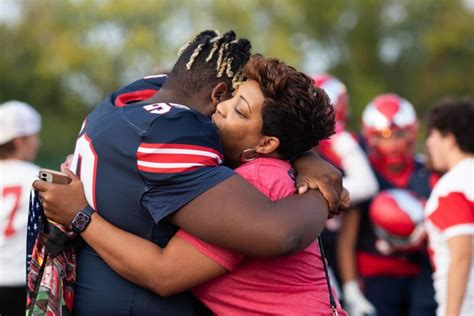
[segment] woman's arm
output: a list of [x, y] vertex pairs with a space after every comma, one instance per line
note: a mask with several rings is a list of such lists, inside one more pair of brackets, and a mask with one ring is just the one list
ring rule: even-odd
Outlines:
[[113, 270], [126, 279], [161, 296], [168, 296], [192, 288], [227, 272], [225, 268], [203, 254], [192, 245], [180, 237], [175, 235], [164, 249], [155, 244], [142, 238], [117, 228], [105, 220], [98, 214], [93, 213], [91, 222], [81, 235], [84, 239]]
[[473, 235], [460, 235], [449, 239], [447, 241], [450, 253], [450, 261], [448, 273], [447, 288], [447, 297], [446, 299], [447, 303], [445, 315], [459, 315], [461, 309], [470, 272], [474, 273], [473, 271], [470, 271], [472, 258], [473, 254], [472, 255]]

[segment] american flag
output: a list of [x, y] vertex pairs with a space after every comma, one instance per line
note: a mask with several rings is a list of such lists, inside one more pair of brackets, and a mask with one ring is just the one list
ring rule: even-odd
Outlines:
[[33, 190], [31, 190], [30, 195], [29, 210], [27, 232], [27, 263], [26, 261], [27, 269], [27, 273], [28, 275], [31, 259], [32, 253], [36, 238], [42, 226], [42, 222], [44, 217], [44, 214], [42, 204], [39, 199], [39, 195]]

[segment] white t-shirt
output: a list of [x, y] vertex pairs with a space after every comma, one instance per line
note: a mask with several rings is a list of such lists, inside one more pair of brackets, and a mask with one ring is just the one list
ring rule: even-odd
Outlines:
[[[426, 226], [430, 244], [430, 254], [435, 266], [435, 271], [433, 275], [434, 283], [438, 305], [437, 315], [444, 315], [447, 301], [447, 285], [448, 271], [451, 257], [447, 241], [451, 238], [462, 235], [474, 235], [474, 158], [468, 158], [463, 160], [442, 177], [435, 186], [427, 203], [425, 208], [426, 222]], [[467, 315], [472, 316], [474, 308], [474, 241], [473, 243], [473, 257], [471, 260], [471, 268], [460, 316], [461, 315]]]
[[38, 176], [39, 167], [29, 162], [17, 160], [0, 160], [0, 286], [20, 286], [26, 284], [26, 243], [28, 214], [29, 202], [29, 196], [32, 183]]

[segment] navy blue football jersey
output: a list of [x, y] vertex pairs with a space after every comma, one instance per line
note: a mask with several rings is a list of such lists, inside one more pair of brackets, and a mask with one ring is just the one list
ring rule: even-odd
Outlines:
[[[174, 212], [197, 196], [234, 174], [232, 170], [221, 166], [223, 157], [218, 132], [213, 123], [200, 113], [184, 105], [168, 103], [150, 103], [139, 102], [147, 99], [157, 92], [166, 79], [166, 76], [152, 76], [133, 83], [114, 93], [102, 102], [86, 119], [77, 139], [74, 157], [71, 169], [81, 177], [88, 202], [102, 216], [117, 227], [156, 243], [163, 248], [176, 231], [176, 227], [164, 218]], [[192, 315], [191, 295], [187, 292], [166, 298], [162, 298], [129, 282], [118, 275], [89, 247], [85, 247], [78, 255], [77, 282], [74, 309], [74, 315]]]

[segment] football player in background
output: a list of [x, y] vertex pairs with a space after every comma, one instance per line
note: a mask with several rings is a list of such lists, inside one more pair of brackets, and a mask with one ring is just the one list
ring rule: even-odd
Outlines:
[[[330, 162], [340, 170], [343, 174], [343, 186], [349, 191], [352, 205], [356, 205], [363, 201], [367, 200], [377, 193], [378, 189], [378, 184], [365, 153], [356, 139], [346, 128], [349, 111], [349, 95], [346, 86], [338, 79], [333, 76], [326, 74], [318, 74], [313, 76], [315, 86], [324, 89], [328, 95], [335, 110], [336, 116], [336, 134], [329, 139], [321, 141], [316, 151], [325, 159]], [[334, 217], [327, 220], [325, 228], [321, 235], [323, 242], [325, 253], [332, 272], [335, 272], [333, 283], [339, 292], [340, 273], [338, 273], [336, 255], [336, 246], [337, 234], [341, 224], [341, 217]]]
[[31, 162], [36, 158], [40, 143], [38, 134], [41, 128], [41, 116], [33, 107], [25, 103], [17, 101], [8, 101], [0, 105], [0, 314], [5, 316], [12, 315], [23, 315], [26, 299], [26, 288], [25, 284], [26, 264], [25, 256], [26, 250], [26, 239], [28, 216], [29, 196], [32, 182], [38, 177], [39, 167]]
[[431, 109], [428, 120], [428, 137], [426, 141], [426, 147], [431, 160], [431, 167], [441, 173], [445, 173], [436, 184], [430, 196], [425, 209], [426, 224], [429, 240], [430, 253], [435, 271], [433, 276], [438, 306], [437, 316], [460, 315], [464, 316], [472, 315], [474, 308], [474, 126], [474, 99], [445, 99]]
[[[382, 197], [375, 196], [373, 200], [362, 204], [344, 214], [338, 240], [338, 257], [343, 286], [345, 306], [349, 314], [357, 316], [365, 314], [390, 315], [433, 315], [436, 307], [431, 276], [431, 269], [426, 251], [420, 243], [424, 242], [420, 232], [420, 216], [423, 200], [429, 196], [430, 190], [429, 180], [431, 175], [415, 155], [415, 144], [417, 129], [417, 118], [414, 108], [406, 99], [394, 94], [384, 94], [376, 97], [366, 106], [362, 116], [362, 141], [381, 190]], [[380, 214], [393, 214], [395, 219], [402, 215], [407, 220], [401, 222], [401, 227], [394, 227], [395, 221], [384, 221]], [[400, 194], [387, 189], [404, 189], [406, 194]]]

